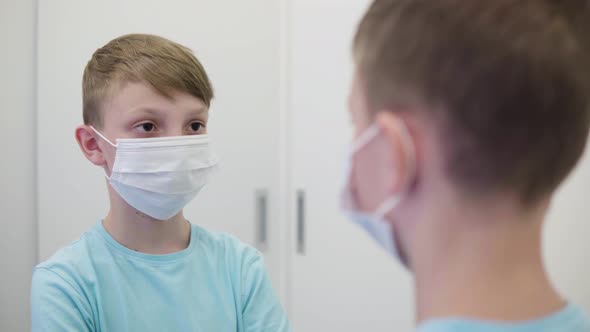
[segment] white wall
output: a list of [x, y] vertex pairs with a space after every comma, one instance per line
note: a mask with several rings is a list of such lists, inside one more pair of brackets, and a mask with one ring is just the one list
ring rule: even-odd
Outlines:
[[590, 233], [590, 143], [586, 149], [586, 153], [578, 166], [558, 191], [549, 214], [544, 231], [544, 252], [549, 273], [559, 290], [570, 300], [584, 307], [584, 309], [590, 312], [590, 243], [589, 239]]
[[34, 114], [35, 106], [35, 68], [34, 64], [35, 46], [35, 0], [22, 0], [16, 1], [0, 0], [0, 134], [0, 209], [1, 213], [0, 224], [2, 228], [0, 242], [0, 331], [30, 331], [29, 316], [29, 293], [31, 272], [35, 263], [36, 249], [35, 241], [36, 237], [35, 218], [36, 213], [35, 190], [35, 151], [36, 123]]

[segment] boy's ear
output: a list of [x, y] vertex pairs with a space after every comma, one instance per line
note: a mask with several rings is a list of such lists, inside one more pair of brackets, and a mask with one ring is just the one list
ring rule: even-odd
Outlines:
[[395, 192], [403, 191], [408, 185], [414, 181], [416, 174], [416, 148], [407, 123], [393, 112], [385, 111], [377, 114], [376, 121], [388, 143], [389, 149], [394, 161], [392, 167], [396, 171], [395, 182], [390, 184]]
[[91, 128], [87, 125], [81, 125], [76, 128], [75, 133], [75, 137], [83, 153], [88, 160], [97, 166], [104, 166], [106, 163], [103, 152], [99, 146], [97, 141]]

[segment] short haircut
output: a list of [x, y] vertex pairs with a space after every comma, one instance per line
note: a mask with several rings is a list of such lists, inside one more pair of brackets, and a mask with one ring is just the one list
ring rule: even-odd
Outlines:
[[102, 126], [101, 106], [106, 99], [111, 98], [125, 82], [145, 82], [162, 94], [170, 98], [172, 92], [177, 91], [184, 92], [201, 99], [208, 107], [213, 96], [213, 90], [207, 74], [199, 61], [194, 55], [190, 49], [172, 41], [158, 36], [145, 34], [130, 34], [116, 38], [94, 52], [84, 71], [83, 78], [83, 119], [85, 124], [91, 124], [98, 127]]
[[483, 195], [508, 192], [515, 193], [524, 204], [532, 204], [552, 193], [572, 170], [585, 149], [590, 122], [589, 103], [590, 85], [589, 56], [588, 1], [514, 0], [375, 0], [362, 20], [355, 37], [353, 51], [371, 112], [405, 108], [399, 106], [418, 105], [406, 109], [420, 109], [435, 120], [440, 133], [446, 171], [453, 183], [470, 194]]

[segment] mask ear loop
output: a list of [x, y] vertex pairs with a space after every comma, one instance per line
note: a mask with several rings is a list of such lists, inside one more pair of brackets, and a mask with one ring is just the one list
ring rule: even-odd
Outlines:
[[379, 127], [375, 124], [374, 124], [370, 127], [357, 138], [353, 144], [351, 150], [351, 155], [353, 155], [363, 148], [365, 146], [372, 140], [378, 136], [380, 131]]
[[[109, 139], [108, 139], [92, 126], [90, 126], [91, 129], [105, 141], [115, 148], [117, 148], [117, 145], [112, 143]], [[109, 177], [105, 169], [103, 167], [103, 171], [105, 176], [109, 181], [110, 182], [111, 180], [110, 175]]]
[[[404, 191], [416, 174], [416, 150], [408, 130], [406, 126], [396, 122], [396, 126], [401, 134], [401, 140], [402, 148], [408, 164], [406, 170], [407, 173], [406, 178], [408, 182], [404, 184], [402, 189]], [[383, 202], [376, 210], [373, 215], [377, 218], [382, 219], [399, 204], [402, 199], [401, 193], [390, 197]], [[378, 130], [378, 127], [374, 127]]]
[[112, 146], [116, 148], [118, 147], [116, 146], [118, 145], [114, 144], [102, 134], [92, 126], [90, 126], [91, 129], [105, 141], [109, 143]]
[[396, 195], [391, 197], [390, 197], [383, 202], [374, 213], [373, 215], [380, 220], [381, 220], [385, 219], [386, 215], [392, 210], [400, 203], [401, 199], [400, 195]]

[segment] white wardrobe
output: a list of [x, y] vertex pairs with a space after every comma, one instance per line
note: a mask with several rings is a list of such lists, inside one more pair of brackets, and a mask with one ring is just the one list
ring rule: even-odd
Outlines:
[[[213, 230], [228, 232], [257, 247], [264, 253], [271, 278], [288, 312], [295, 331], [410, 331], [414, 323], [411, 277], [339, 213], [338, 196], [351, 129], [347, 108], [347, 94], [352, 71], [350, 45], [354, 30], [369, 1], [365, 0], [247, 0], [96, 1], [54, 0], [38, 2], [37, 113], [37, 173], [38, 177], [39, 257], [43, 260], [93, 226], [107, 212], [106, 186], [102, 171], [91, 165], [82, 155], [74, 139], [74, 128], [81, 123], [81, 80], [83, 68], [94, 50], [121, 34], [148, 33], [158, 34], [189, 46], [206, 67], [217, 93], [212, 105], [209, 130], [222, 163], [222, 168], [209, 185], [184, 211], [192, 222]], [[590, 249], [586, 236], [590, 230], [590, 209], [584, 200], [590, 189], [590, 161], [586, 160], [560, 193], [547, 228], [547, 257], [552, 275], [567, 295], [590, 310], [590, 268], [586, 254]]]

